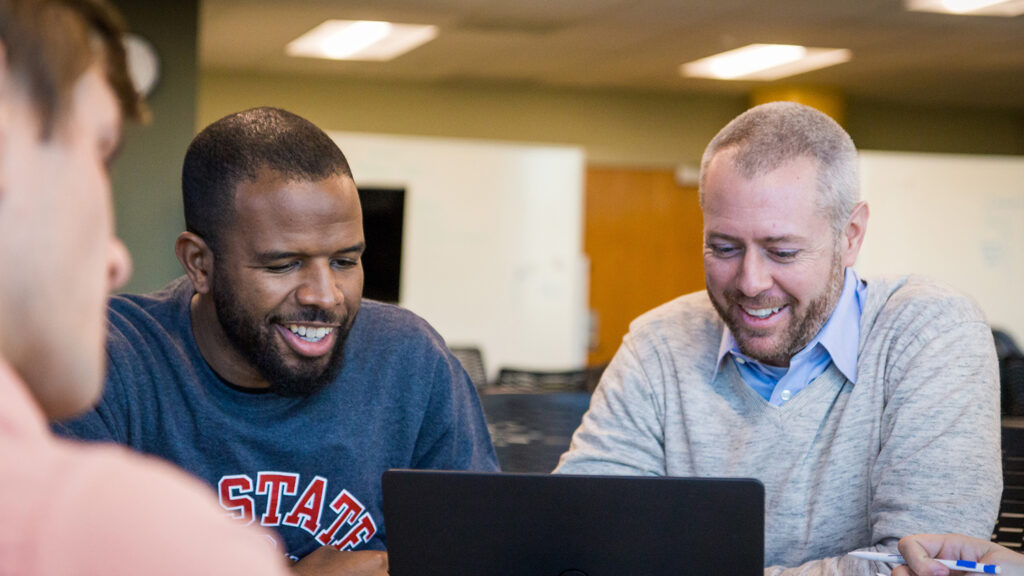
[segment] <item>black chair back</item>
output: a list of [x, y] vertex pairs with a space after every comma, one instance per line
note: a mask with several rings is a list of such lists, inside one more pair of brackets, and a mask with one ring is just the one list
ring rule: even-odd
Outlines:
[[484, 361], [480, 348], [471, 346], [450, 346], [449, 349], [466, 371], [474, 385], [478, 390], [487, 386], [488, 383]]
[[1024, 478], [1024, 428], [1004, 425], [1002, 429], [1003, 479], [1004, 483], [998, 519], [991, 540], [1019, 552], [1024, 550]]
[[1001, 395], [1001, 410], [1004, 415], [1015, 416], [1024, 416], [1024, 354], [1012, 337], [1007, 333], [998, 329], [992, 329], [998, 359]]

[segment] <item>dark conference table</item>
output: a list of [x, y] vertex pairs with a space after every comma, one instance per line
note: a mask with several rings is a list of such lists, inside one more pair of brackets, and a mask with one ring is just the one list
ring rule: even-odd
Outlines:
[[494, 387], [481, 391], [480, 397], [490, 433], [503, 472], [524, 472], [549, 473], [555, 468], [561, 455], [568, 449], [571, 437], [589, 406], [590, 396], [589, 392], [524, 392]]

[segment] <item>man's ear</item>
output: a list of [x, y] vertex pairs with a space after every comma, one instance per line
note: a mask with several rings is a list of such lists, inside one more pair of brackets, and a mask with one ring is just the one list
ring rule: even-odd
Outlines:
[[175, 244], [175, 253], [191, 282], [195, 291], [200, 294], [208, 294], [211, 289], [211, 281], [214, 263], [214, 254], [203, 238], [189, 231], [184, 231], [178, 237]]
[[851, 215], [843, 232], [842, 245], [843, 265], [847, 267], [853, 266], [856, 260], [865, 237], [867, 224], [869, 216], [869, 208], [866, 201], [861, 201], [855, 207]]

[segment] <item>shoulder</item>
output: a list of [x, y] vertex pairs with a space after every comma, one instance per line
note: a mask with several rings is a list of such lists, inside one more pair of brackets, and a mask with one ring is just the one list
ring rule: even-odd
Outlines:
[[432, 356], [445, 353], [448, 349], [443, 339], [427, 321], [408, 309], [372, 300], [363, 300], [346, 346], [358, 349], [365, 355], [369, 349], [379, 358], [397, 354], [412, 356], [418, 356], [426, 353]]
[[144, 294], [124, 294], [111, 296], [108, 306], [108, 317], [112, 335], [124, 333], [135, 335], [160, 327], [167, 329], [176, 329], [188, 320], [188, 309], [193, 291], [190, 281], [184, 276], [177, 279], [158, 291]]
[[677, 345], [692, 346], [704, 345], [710, 343], [717, 351], [723, 328], [723, 323], [711, 303], [706, 291], [699, 291], [676, 298], [649, 311], [638, 317], [630, 324], [629, 337], [635, 341], [646, 342], [670, 342]]
[[910, 275], [897, 278], [881, 278], [869, 279], [867, 284], [868, 290], [864, 313], [871, 327], [887, 327], [904, 331], [918, 332], [923, 330], [931, 332], [946, 329], [956, 325], [976, 323], [985, 323], [984, 315], [976, 303], [969, 297], [949, 286], [924, 276]]
[[189, 365], [196, 361], [196, 350], [191, 329], [190, 302], [194, 292], [188, 278], [182, 277], [156, 292], [136, 295], [119, 295], [111, 298], [108, 308], [108, 331], [106, 345], [108, 360], [107, 387], [104, 397], [120, 395], [114, 388], [116, 381], [122, 379], [133, 382], [151, 382], [156, 376], [172, 373], [178, 367]]
[[428, 340], [441, 339], [435, 329], [424, 319], [408, 309], [395, 305], [364, 299], [361, 303], [356, 322], [352, 330], [384, 336], [389, 339], [399, 335], [409, 336]]
[[[206, 486], [158, 459], [132, 454], [119, 447], [77, 444], [56, 440], [45, 449], [45, 456], [37, 460], [46, 479], [41, 486], [47, 486], [45, 500], [37, 511], [37, 521], [31, 524], [45, 527], [47, 534], [26, 535], [29, 539], [68, 543], [59, 555], [45, 552], [39, 561], [47, 573], [108, 571], [115, 574], [145, 573], [150, 574], [201, 573], [247, 566], [242, 572], [250, 574], [281, 574], [280, 561], [254, 530], [233, 526], [220, 509]], [[103, 522], [89, 524], [88, 518], [103, 518]], [[110, 563], [114, 557], [119, 558], [113, 569]], [[133, 554], [122, 554], [130, 548]]]
[[986, 371], [995, 362], [993, 336], [982, 312], [973, 300], [950, 287], [921, 276], [907, 276], [896, 279], [868, 279], [868, 294], [861, 320], [861, 329], [858, 365], [863, 366], [876, 365], [885, 367], [887, 380], [898, 381], [912, 363], [921, 362], [936, 366], [944, 366], [943, 371], [950, 372], [955, 364], [962, 368], [969, 365], [978, 371]]

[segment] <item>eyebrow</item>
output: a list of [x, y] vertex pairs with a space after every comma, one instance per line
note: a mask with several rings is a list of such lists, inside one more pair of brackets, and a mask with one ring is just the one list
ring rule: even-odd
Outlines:
[[[794, 235], [782, 235], [778, 236], [771, 236], [758, 238], [754, 239], [761, 243], [767, 243], [769, 244], [776, 243], [795, 242], [804, 240], [804, 236]], [[706, 235], [706, 239], [718, 239], [732, 242], [741, 243], [744, 241], [731, 235], [715, 232], [711, 232]]]
[[[304, 258], [310, 255], [301, 252], [281, 251], [267, 251], [258, 254], [256, 258], [262, 262], [300, 258]], [[331, 254], [346, 254], [357, 253], [362, 254], [365, 250], [365, 242], [361, 242], [346, 248], [340, 249]]]

